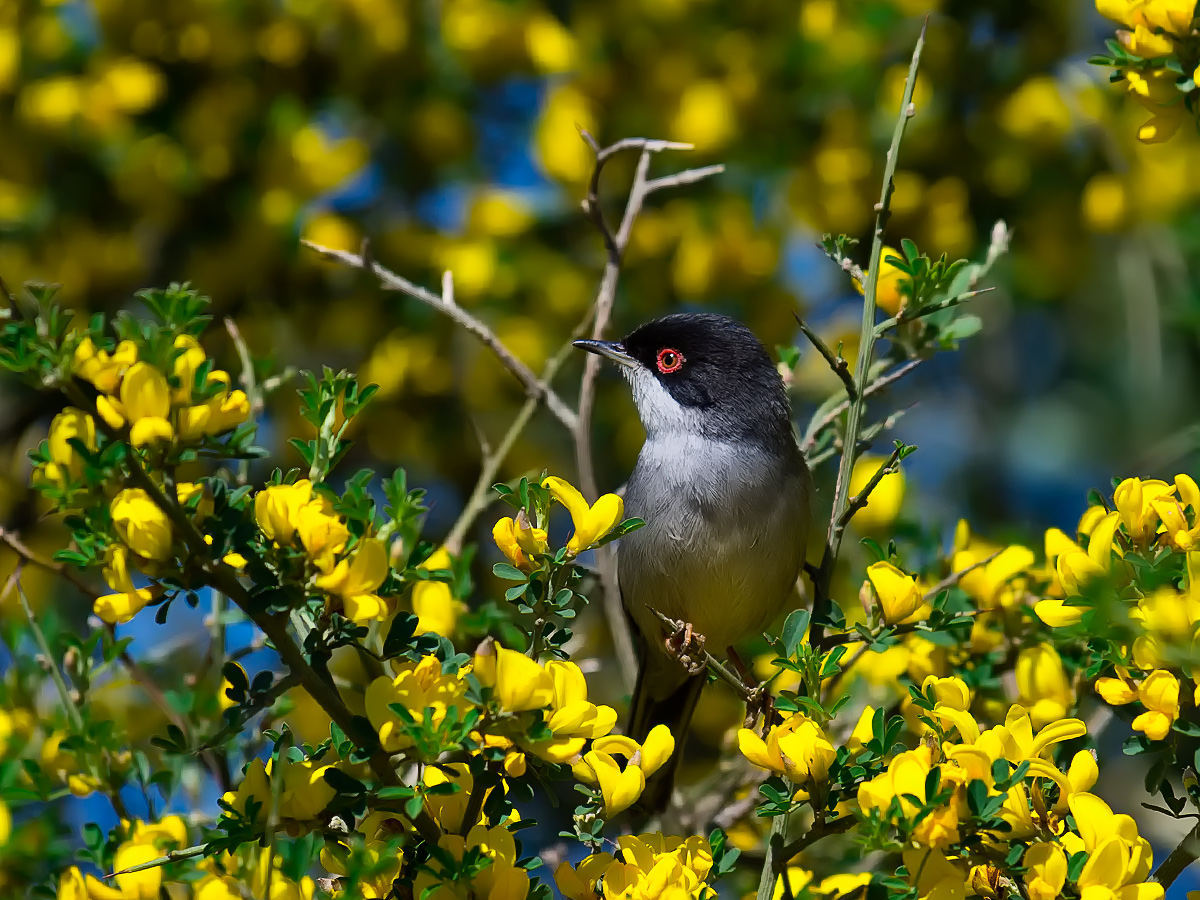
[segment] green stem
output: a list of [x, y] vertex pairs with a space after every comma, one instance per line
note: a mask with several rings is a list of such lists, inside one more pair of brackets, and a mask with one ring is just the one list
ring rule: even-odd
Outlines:
[[36, 621], [30, 605], [19, 580], [15, 584], [19, 602], [38, 646], [45, 659], [50, 674], [68, 718], [77, 733], [82, 734], [84, 726], [81, 715], [70, 694], [44, 633]]
[[[860, 344], [855, 370], [856, 397], [850, 402], [841, 462], [838, 473], [825, 552], [815, 584], [810, 643], [815, 647], [821, 643], [829, 606], [829, 588], [844, 532], [842, 517], [849, 505], [849, 485], [865, 408], [865, 395], [875, 337], [876, 297], [884, 230], [887, 221], [894, 174], [903, 135], [912, 112], [912, 97], [927, 26], [923, 26], [915, 47], [907, 76], [903, 99], [886, 160], [864, 293]], [[788, 860], [784, 849], [789, 815], [774, 818], [756, 900], [771, 900], [778, 877]], [[785, 789], [791, 793], [796, 788], [789, 782], [785, 782]]]

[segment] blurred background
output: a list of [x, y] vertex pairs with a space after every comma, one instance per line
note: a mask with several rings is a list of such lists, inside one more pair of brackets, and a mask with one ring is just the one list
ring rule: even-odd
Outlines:
[[[904, 518], [943, 535], [963, 516], [985, 536], [1037, 542], [1051, 524], [1073, 531], [1089, 487], [1108, 488], [1112, 475], [1162, 476], [1195, 469], [1200, 233], [1200, 139], [1189, 124], [1167, 144], [1140, 145], [1134, 134], [1148, 114], [1085, 61], [1114, 30], [1085, 0], [399, 0], [0, 0], [0, 275], [12, 289], [28, 280], [62, 283], [61, 297], [82, 315], [138, 308], [133, 291], [184, 279], [213, 298], [215, 316], [235, 318], [252, 352], [274, 368], [347, 367], [380, 387], [346, 468], [403, 466], [431, 498], [427, 536], [436, 541], [452, 523], [480, 471], [480, 433], [494, 445], [524, 399], [519, 384], [488, 352], [433, 311], [302, 249], [300, 238], [354, 251], [369, 236], [376, 258], [401, 275], [433, 287], [452, 269], [458, 298], [536, 371], [562, 345], [595, 298], [604, 247], [578, 206], [593, 159], [578, 127], [605, 143], [634, 135], [694, 142], [695, 152], [660, 154], [653, 174], [723, 161], [725, 175], [654, 196], [635, 225], [614, 313], [614, 334], [676, 309], [720, 310], [745, 320], [770, 347], [797, 343], [794, 309], [852, 356], [860, 313], [859, 294], [816, 245], [824, 231], [867, 238], [908, 61], [924, 16], [931, 17], [913, 119], [899, 161], [888, 243], [911, 237], [926, 253], [981, 258], [996, 219], [1013, 228], [1012, 249], [989, 276], [995, 290], [972, 301], [985, 326], [974, 338], [916, 369], [876, 411], [911, 405], [895, 435], [921, 448], [908, 462]], [[57, 410], [42, 396], [0, 379], [0, 523], [46, 551], [56, 546], [29, 491], [27, 453]], [[594, 435], [601, 490], [617, 489], [631, 468], [643, 435], [623, 384], [609, 373], [602, 380]], [[575, 480], [570, 442], [558, 422], [540, 411], [500, 474], [506, 479], [545, 468]], [[285, 387], [271, 401], [262, 441], [274, 451], [253, 476], [300, 462], [283, 439], [302, 430], [293, 392]], [[804, 343], [794, 392], [801, 419], [839, 384]], [[607, 168], [602, 195], [610, 222], [620, 214], [635, 156]], [[227, 369], [240, 370], [225, 330], [213, 328], [208, 346]], [[555, 384], [573, 402], [583, 361], [572, 359]], [[495, 515], [483, 515], [474, 538], [485, 538]], [[0, 551], [0, 577], [14, 563]]]

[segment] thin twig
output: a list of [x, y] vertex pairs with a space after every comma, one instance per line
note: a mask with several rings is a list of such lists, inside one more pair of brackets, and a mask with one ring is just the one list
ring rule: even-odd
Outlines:
[[[860, 492], [850, 498], [844, 510], [836, 520], [836, 528], [840, 531], [846, 527], [857, 512], [867, 506], [870, 495], [879, 484], [883, 478], [898, 471], [901, 451], [901, 447], [895, 447], [886, 462], [877, 469]], [[843, 453], [850, 452], [848, 448]]]
[[209, 844], [202, 844], [183, 849], [170, 851], [158, 858], [105, 875], [104, 879], [111, 879], [116, 877], [166, 865], [173, 862], [189, 859], [204, 855], [208, 848]]
[[[922, 595], [921, 604], [932, 601], [943, 591], [958, 584], [964, 577], [977, 569], [986, 565], [999, 556], [1002, 551], [998, 550], [988, 556], [948, 575]], [[848, 632], [840, 634], [828, 635], [824, 637], [822, 646], [826, 647], [855, 642], [864, 638], [856, 632]], [[904, 635], [919, 631], [924, 623], [918, 622], [898, 625], [886, 630], [889, 636]], [[961, 612], [944, 623], [947, 627], [952, 626], [963, 620], [972, 618], [986, 611], [977, 608]], [[872, 637], [868, 645], [885, 636], [880, 632]]]
[[[746, 702], [754, 699], [756, 693], [754, 688], [747, 685], [735, 674], [728, 669], [723, 663], [707, 650], [701, 648], [698, 655], [709, 669], [722, 680], [729, 684]], [[649, 608], [650, 612], [675, 633], [685, 628], [686, 623], [675, 620], [655, 609]], [[681, 654], [677, 654], [676, 659], [680, 658]]]
[[39, 554], [24, 543], [18, 534], [0, 527], [0, 541], [12, 549], [20, 557], [34, 566], [54, 573], [64, 578], [93, 601], [104, 593], [83, 579], [72, 567]]
[[807, 834], [787, 845], [784, 849], [784, 858], [788, 859], [820, 840], [832, 835], [845, 833], [857, 821], [857, 817], [851, 814], [838, 817], [810, 830]]
[[[810, 423], [801, 445], [802, 452], [807, 456], [816, 444], [822, 432], [836, 421], [839, 416], [849, 408], [850, 402], [844, 399], [825, 414]], [[874, 379], [863, 392], [864, 397], [869, 397], [887, 388], [913, 370], [924, 361], [920, 358], [915, 358], [907, 361], [886, 375]]]
[[[918, 38], [907, 75], [901, 107], [885, 163], [880, 199], [876, 207], [876, 218], [864, 294], [860, 340], [854, 380], [859, 389], [857, 400], [850, 402], [841, 460], [837, 477], [825, 550], [814, 586], [809, 642], [815, 647], [820, 645], [829, 611], [829, 589], [840, 548], [844, 527], [838, 527], [849, 504], [849, 484], [865, 409], [864, 396], [870, 370], [875, 333], [876, 298], [884, 229], [888, 217], [894, 177], [901, 141], [908, 121], [915, 112], [912, 97], [928, 24], [928, 18]], [[784, 815], [774, 818], [767, 846], [767, 854], [758, 885], [757, 900], [771, 900], [778, 875], [782, 872], [790, 855], [782, 852], [789, 817]]]
[[364, 259], [361, 255], [328, 247], [303, 239], [303, 244], [322, 256], [352, 268], [369, 271], [375, 275], [384, 289], [400, 292], [420, 301], [443, 313], [466, 330], [477, 337], [522, 384], [529, 396], [543, 397], [550, 411], [570, 430], [576, 429], [577, 416], [556, 393], [552, 390], [498, 338], [494, 331], [453, 300], [452, 281], [443, 280], [443, 286], [451, 285], [451, 294], [439, 296], [393, 272], [374, 260]]
[[[18, 575], [15, 585], [20, 605], [36, 642], [46, 662], [45, 663], [68, 718], [77, 733], [82, 733], [84, 725], [80, 712], [71, 695], [44, 633], [37, 622], [22, 586]], [[22, 564], [18, 563], [18, 569]]]
[[843, 383], [850, 403], [857, 399], [858, 391], [846, 360], [839, 355], [835, 355], [819, 336], [795, 311], [793, 314], [802, 332], [825, 359], [831, 368]]
[[[492, 450], [485, 449], [481, 471], [470, 496], [444, 540], [444, 546], [452, 553], [459, 553], [464, 540], [478, 516], [485, 510], [493, 499], [492, 488], [500, 470], [516, 442], [541, 404], [543, 397], [529, 396], [498, 445]], [[590, 310], [565, 344], [547, 363], [542, 372], [542, 381], [549, 386], [573, 350], [572, 341], [586, 332], [591, 316]]]
[[[607, 258], [593, 307], [595, 311], [591, 339], [602, 339], [609, 325], [624, 253], [634, 223], [647, 197], [658, 190], [694, 183], [725, 171], [722, 165], [707, 166], [653, 179], [647, 178], [652, 155], [665, 150], [691, 150], [693, 145], [674, 142], [641, 138], [626, 138], [602, 149], [587, 131], [581, 131], [582, 137], [597, 154], [582, 207], [600, 233], [605, 245]], [[621, 601], [617, 579], [615, 553], [610, 545], [595, 550], [604, 598], [604, 609], [625, 686], [631, 690], [636, 676], [637, 657]], [[591, 503], [599, 496], [591, 445], [591, 422], [595, 399], [596, 382], [601, 364], [599, 356], [589, 354], [585, 360], [580, 389], [577, 420], [573, 433], [576, 461], [581, 491]], [[618, 230], [613, 233], [605, 220], [599, 198], [601, 175], [606, 163], [617, 154], [634, 149], [641, 151]]]

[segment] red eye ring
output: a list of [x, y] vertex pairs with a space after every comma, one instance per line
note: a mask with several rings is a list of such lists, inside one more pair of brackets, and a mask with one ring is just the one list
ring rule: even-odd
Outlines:
[[663, 374], [669, 374], [677, 371], [683, 366], [685, 359], [682, 353], [672, 348], [666, 347], [659, 350], [656, 361], [659, 372]]

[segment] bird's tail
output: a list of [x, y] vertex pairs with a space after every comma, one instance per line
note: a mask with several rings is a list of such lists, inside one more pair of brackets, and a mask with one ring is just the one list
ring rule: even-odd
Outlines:
[[676, 773], [682, 757], [690, 723], [706, 679], [705, 673], [687, 677], [683, 682], [660, 698], [664, 680], [657, 670], [655, 657], [644, 658], [640, 667], [630, 710], [629, 737], [641, 744], [656, 725], [666, 724], [675, 740], [675, 749], [671, 756], [655, 774], [649, 778], [637, 806], [646, 816], [662, 813], [669, 805]]

